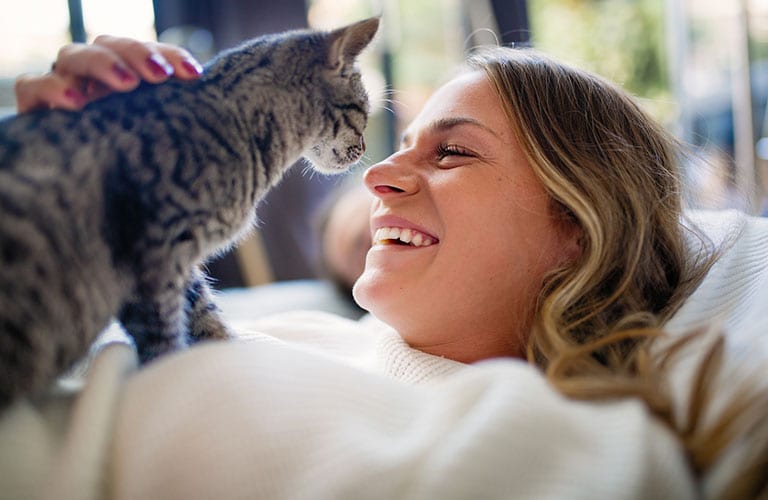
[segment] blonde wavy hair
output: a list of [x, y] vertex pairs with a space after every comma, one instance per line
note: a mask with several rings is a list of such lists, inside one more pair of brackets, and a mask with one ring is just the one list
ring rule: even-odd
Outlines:
[[[677, 433], [686, 447], [693, 471], [702, 476], [734, 438], [748, 431], [735, 415], [723, 415], [717, 430], [705, 429], [692, 420], [708, 405], [711, 398], [706, 384], [695, 384], [692, 407], [686, 424], [675, 418], [664, 380], [665, 369], [684, 342], [671, 343], [661, 355], [651, 349], [655, 340], [663, 336], [663, 325], [699, 284], [719, 254], [713, 244], [684, 221], [679, 167], [686, 148], [644, 111], [634, 99], [616, 85], [596, 75], [555, 61], [534, 50], [494, 47], [477, 50], [468, 59], [470, 69], [484, 71], [495, 88], [518, 141], [534, 171], [552, 198], [553, 212], [566, 224], [576, 224], [580, 231], [581, 254], [576, 261], [548, 276], [540, 293], [527, 345], [529, 361], [541, 367], [554, 387], [571, 398], [592, 400], [636, 396]], [[737, 479], [732, 490], [753, 493], [766, 490], [765, 466], [768, 447], [765, 439], [753, 463], [757, 472]], [[718, 363], [723, 345], [719, 342], [705, 355], [698, 381], [706, 381]]]

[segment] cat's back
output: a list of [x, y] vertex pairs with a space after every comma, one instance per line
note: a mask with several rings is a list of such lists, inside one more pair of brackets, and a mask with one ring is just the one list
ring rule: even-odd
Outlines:
[[164, 107], [157, 95], [157, 90], [143, 86], [130, 94], [117, 94], [95, 102], [80, 111], [44, 110], [18, 115], [0, 121], [0, 202], [4, 211], [20, 216], [35, 217], [53, 222], [65, 218], [75, 221], [101, 213], [106, 184], [110, 171], [121, 168], [133, 171], [139, 176], [142, 167], [147, 161], [147, 151], [158, 149], [155, 143], [163, 141], [163, 135], [158, 130], [158, 123], [164, 119]]
[[81, 166], [85, 167], [84, 161], [90, 162], [89, 168], [94, 168], [99, 163], [106, 163], [114, 157], [114, 153], [138, 143], [142, 131], [152, 131], [148, 125], [154, 117], [149, 109], [154, 103], [156, 108], [161, 107], [152, 101], [154, 91], [143, 87], [129, 94], [116, 94], [90, 104], [82, 110], [76, 111], [56, 110], [41, 110], [10, 117], [0, 121], [0, 170], [30, 171], [29, 169], [58, 167], [65, 174]]
[[[0, 351], [0, 358], [5, 362], [12, 356], [19, 361], [30, 351], [28, 375], [30, 385], [38, 377], [44, 379], [50, 376], [49, 372], [32, 368], [37, 365], [61, 368], [58, 360], [70, 360], [82, 350], [86, 338], [94, 335], [108, 319], [119, 296], [121, 282], [111, 265], [111, 257], [103, 240], [104, 222], [102, 176], [95, 160], [98, 145], [80, 140], [77, 114], [60, 111], [44, 111], [20, 115], [0, 122], [0, 334], [15, 336], [29, 351], [7, 344]], [[66, 341], [55, 343], [50, 337], [55, 331]], [[8, 397], [3, 391], [0, 400]]]
[[[80, 120], [76, 113], [59, 110], [42, 110], [9, 117], [0, 121], [0, 171], [17, 171], [22, 172], [37, 168], [41, 163], [49, 166], [63, 164], [66, 157], [72, 154], [74, 144], [73, 137], [77, 137], [77, 131]], [[83, 145], [82, 140], [78, 146]]]
[[76, 290], [79, 282], [87, 276], [94, 277], [92, 269], [108, 267], [108, 261], [103, 242], [104, 221], [103, 161], [108, 155], [108, 146], [98, 141], [89, 141], [88, 132], [83, 128], [82, 120], [88, 114], [49, 110], [19, 115], [0, 122], [0, 237], [0, 255], [3, 271], [0, 275], [3, 307], [17, 298], [22, 288], [35, 296], [34, 287], [57, 287], [60, 296], [67, 287]]
[[107, 148], [97, 142], [90, 142], [80, 127], [81, 117], [71, 112], [49, 110], [15, 116], [0, 122], [0, 209], [3, 214], [4, 226], [18, 224], [21, 219], [38, 224], [52, 224], [78, 220], [85, 212], [93, 209], [91, 202], [96, 197], [101, 176], [97, 159]]

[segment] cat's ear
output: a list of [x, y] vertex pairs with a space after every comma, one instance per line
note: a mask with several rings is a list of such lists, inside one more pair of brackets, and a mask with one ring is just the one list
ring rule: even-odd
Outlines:
[[335, 30], [329, 33], [328, 41], [329, 45], [327, 64], [328, 68], [335, 71], [340, 71], [344, 66], [353, 62], [354, 60], [372, 40], [378, 28], [380, 22], [378, 17], [373, 17]]

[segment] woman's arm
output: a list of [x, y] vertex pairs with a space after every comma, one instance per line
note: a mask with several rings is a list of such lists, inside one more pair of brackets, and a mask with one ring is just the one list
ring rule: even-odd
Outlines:
[[184, 49], [170, 45], [154, 42], [141, 42], [128, 38], [103, 35], [96, 38], [92, 44], [73, 43], [61, 48], [50, 72], [40, 76], [26, 75], [19, 76], [15, 83], [15, 90], [18, 112], [22, 113], [38, 109], [53, 108], [76, 110], [95, 100], [113, 92], [127, 92], [137, 87], [142, 80], [157, 84], [173, 76], [183, 79], [195, 79], [203, 72], [200, 64]]

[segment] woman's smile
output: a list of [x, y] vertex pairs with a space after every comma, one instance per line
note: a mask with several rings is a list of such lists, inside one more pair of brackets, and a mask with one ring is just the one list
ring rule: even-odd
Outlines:
[[392, 215], [373, 216], [371, 223], [373, 245], [395, 245], [414, 248], [419, 248], [428, 247], [436, 244], [440, 241], [431, 231], [404, 218]]
[[[463, 346], [464, 361], [488, 355], [519, 355], [516, 337], [526, 327], [536, 291], [544, 274], [562, 260], [564, 241], [552, 221], [551, 202], [520, 149], [497, 97], [485, 75], [476, 71], [453, 80], [439, 90], [404, 133], [400, 151], [369, 169], [364, 176], [365, 185], [374, 198], [371, 221], [372, 248], [368, 252], [365, 269], [354, 289], [359, 304], [390, 325], [412, 346]], [[495, 332], [485, 332], [482, 343], [468, 333], [479, 324], [494, 325]], [[454, 354], [434, 350], [437, 355]]]
[[374, 236], [374, 244], [381, 245], [399, 245], [408, 246], [416, 248], [430, 246], [438, 242], [435, 239], [418, 231], [407, 228], [395, 227], [382, 227], [377, 230]]

